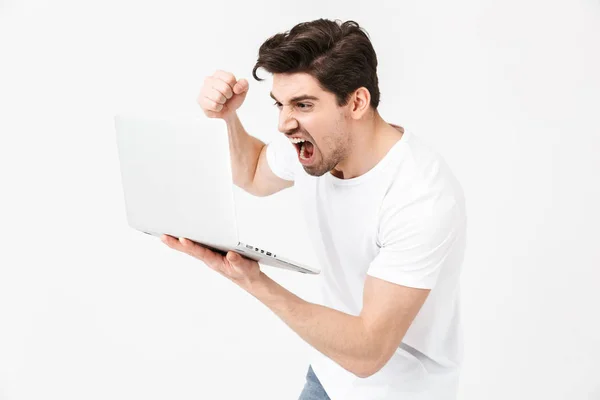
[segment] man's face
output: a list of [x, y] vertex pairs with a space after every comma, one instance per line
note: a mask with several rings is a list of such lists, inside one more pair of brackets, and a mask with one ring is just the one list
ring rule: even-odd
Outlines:
[[[320, 88], [316, 79], [305, 73], [295, 73], [293, 74], [274, 74], [271, 96], [275, 99], [279, 112], [279, 130], [288, 137], [297, 137], [305, 139], [303, 158], [301, 154], [302, 143], [294, 144], [300, 162], [307, 173], [313, 176], [321, 176], [336, 167], [346, 156], [350, 147], [346, 112], [346, 108], [337, 106], [335, 95]], [[311, 96], [305, 98], [300, 96]]]

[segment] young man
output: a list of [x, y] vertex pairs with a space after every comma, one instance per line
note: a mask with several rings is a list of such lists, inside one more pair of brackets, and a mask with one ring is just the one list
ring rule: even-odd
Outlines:
[[353, 20], [342, 23], [321, 19], [296, 25], [290, 31], [272, 36], [261, 46], [253, 77], [259, 67], [273, 74], [272, 96], [279, 111], [279, 130], [284, 134], [267, 145], [246, 133], [235, 111], [243, 104], [249, 83], [221, 70], [206, 79], [197, 100], [208, 118], [222, 118], [227, 123], [235, 184], [256, 196], [265, 196], [296, 185], [323, 276], [321, 305], [301, 300], [261, 272], [258, 264], [231, 251], [224, 257], [186, 239], [162, 236], [168, 246], [196, 257], [258, 298], [315, 349], [300, 399], [358, 399], [448, 400], [456, 398], [461, 352], [461, 334], [459, 322], [459, 279], [466, 243], [466, 211], [463, 190], [442, 157], [411, 132], [383, 120], [377, 110], [379, 96], [376, 55], [367, 34]]

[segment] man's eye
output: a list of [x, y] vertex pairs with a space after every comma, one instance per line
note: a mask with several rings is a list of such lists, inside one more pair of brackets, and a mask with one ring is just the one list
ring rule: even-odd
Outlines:
[[[297, 103], [297, 105], [298, 107], [303, 109], [310, 108], [311, 105], [310, 104], [302, 103]], [[273, 103], [273, 105], [277, 107], [281, 107], [282, 105], [281, 103], [277, 102]]]

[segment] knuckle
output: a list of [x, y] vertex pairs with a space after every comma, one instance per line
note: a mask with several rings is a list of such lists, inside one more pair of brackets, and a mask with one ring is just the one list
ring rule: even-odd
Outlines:
[[212, 90], [209, 92], [207, 92], [206, 97], [209, 100], [215, 102], [216, 102], [218, 98], [219, 100], [220, 94], [217, 90]]
[[223, 76], [226, 80], [231, 81], [232, 79], [235, 83], [235, 77], [232, 72], [223, 71]]
[[216, 89], [212, 89], [207, 95], [207, 99], [208, 98], [215, 103], [220, 96], [220, 92]]
[[219, 80], [232, 87], [234, 86], [236, 82], [236, 78], [235, 77], [232, 73], [224, 71], [219, 71], [219, 74], [215, 77]]
[[219, 107], [223, 107], [220, 104], [215, 101], [211, 99], [210, 100], [210, 109], [213, 110], [219, 111]]
[[233, 96], [233, 92], [232, 88], [229, 83], [223, 82], [218, 86], [219, 88], [219, 93], [225, 97], [225, 99], [228, 99], [232, 97]]

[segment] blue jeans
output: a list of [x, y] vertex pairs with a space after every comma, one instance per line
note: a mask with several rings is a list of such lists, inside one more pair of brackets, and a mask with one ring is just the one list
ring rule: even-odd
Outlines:
[[327, 394], [319, 381], [312, 368], [309, 364], [309, 368], [306, 377], [306, 382], [298, 400], [331, 400]]

